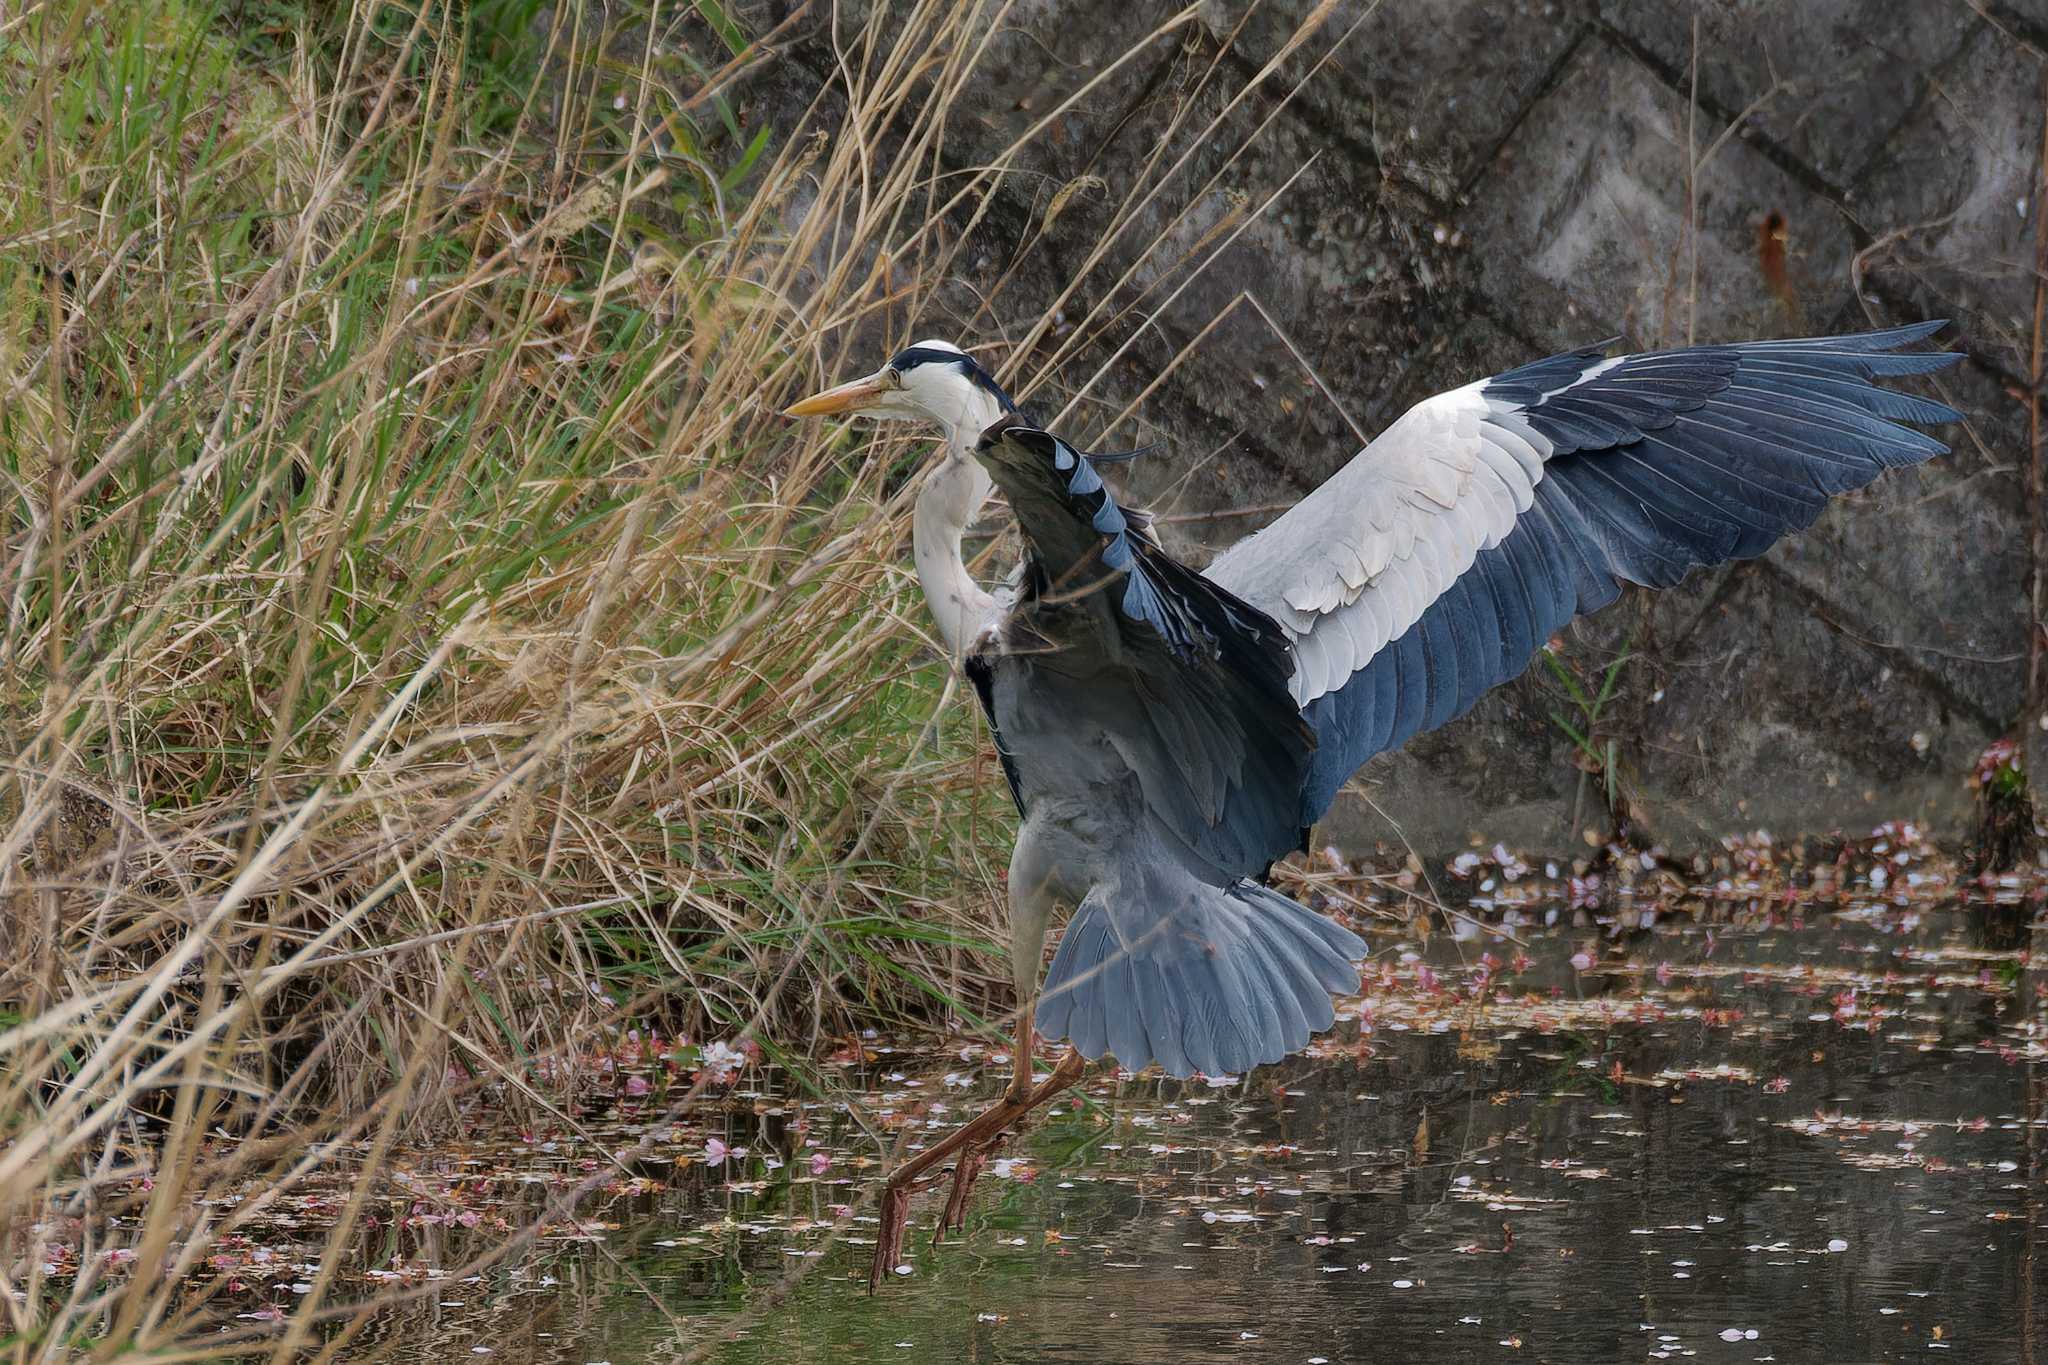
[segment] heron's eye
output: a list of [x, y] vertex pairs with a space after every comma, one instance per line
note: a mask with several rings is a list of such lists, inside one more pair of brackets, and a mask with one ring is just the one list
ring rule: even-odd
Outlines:
[[885, 387], [893, 389], [902, 389], [904, 385], [903, 373], [892, 365], [883, 369]]

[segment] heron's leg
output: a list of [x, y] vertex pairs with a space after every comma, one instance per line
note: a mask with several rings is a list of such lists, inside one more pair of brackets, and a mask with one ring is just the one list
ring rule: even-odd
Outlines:
[[[897, 1167], [885, 1183], [880, 1203], [877, 1242], [870, 1269], [869, 1286], [871, 1294], [887, 1272], [900, 1261], [910, 1193], [921, 1177], [947, 1156], [964, 1150], [963, 1157], [985, 1158], [983, 1146], [1029, 1110], [1074, 1083], [1085, 1068], [1085, 1060], [1071, 1052], [1047, 1080], [1019, 1095], [1006, 1092], [1005, 1097], [948, 1136]], [[1029, 1057], [1021, 1059], [1025, 1075], [1029, 1076]], [[964, 1204], [965, 1190], [957, 1196]]]
[[[1014, 850], [1009, 873], [1013, 981], [1020, 1006], [1013, 1056], [1013, 1074], [1002, 1103], [1017, 1120], [1078, 1079], [1085, 1062], [1072, 1053], [1048, 1081], [1033, 1089], [1035, 998], [1047, 931], [1070, 858], [1059, 834], [1044, 822], [1027, 820]], [[948, 1200], [933, 1233], [935, 1245], [949, 1228], [963, 1228], [967, 1200], [975, 1182], [1008, 1126], [1008, 1122], [963, 1147], [956, 1161]]]
[[[949, 1228], [963, 1228], [966, 1202], [971, 1187], [1002, 1138], [1002, 1130], [998, 1127], [984, 1140], [963, 1144], [955, 1160], [951, 1185], [945, 1206], [933, 1229], [932, 1244], [936, 1246]], [[1020, 1119], [1032, 1091], [1033, 1008], [1027, 1004], [1020, 1013], [1014, 1045], [1012, 1077], [997, 1108], [1014, 1110]]]
[[[967, 1203], [974, 1185], [990, 1156], [1003, 1139], [1004, 1129], [999, 1127], [986, 1138], [962, 1151], [955, 1164], [952, 1185], [945, 1208], [934, 1230], [933, 1241], [937, 1243], [949, 1227], [956, 1230], [963, 1228]], [[1049, 1077], [1017, 1097], [1015, 1081], [1004, 1103], [1015, 1106], [1016, 1122], [1077, 1082], [1085, 1071], [1086, 1061], [1079, 1053], [1070, 1049]]]
[[[948, 1227], [957, 1228], [964, 1226], [965, 1201], [972, 1185], [1003, 1135], [999, 1128], [984, 1140], [963, 1147], [955, 1164], [952, 1187], [946, 1206], [934, 1230], [933, 1241], [936, 1245]], [[1011, 1078], [1000, 1105], [1013, 1108], [1019, 1117], [1038, 1101], [1033, 1100], [1033, 1062], [1035, 1005], [1026, 1005], [1020, 1012], [1015, 1035]]]
[[1077, 1080], [1085, 1063], [1077, 1054], [1063, 1060], [1051, 1079], [1034, 1089], [1032, 1082], [1033, 1007], [1045, 937], [1065, 867], [1071, 861], [1041, 822], [1028, 819], [1020, 833], [1011, 861], [1008, 881], [1012, 935], [1012, 969], [1020, 1010], [1011, 1082], [1000, 1101], [896, 1169], [886, 1181], [878, 1210], [880, 1225], [869, 1277], [870, 1293], [900, 1260], [911, 1190], [929, 1169], [956, 1152], [962, 1153], [946, 1212], [948, 1218], [963, 1214], [967, 1192], [986, 1157], [985, 1146], [1019, 1117]]
[[1022, 1007], [1017, 1025], [1012, 1057], [1012, 1076], [1005, 1092], [1005, 1100], [1019, 1100], [1032, 1089], [1032, 1055], [1036, 1040], [1035, 1027], [1035, 1002]]

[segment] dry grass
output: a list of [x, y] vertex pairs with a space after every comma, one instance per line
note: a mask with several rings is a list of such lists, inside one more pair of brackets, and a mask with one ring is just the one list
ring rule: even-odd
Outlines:
[[[910, 589], [906, 516], [919, 446], [789, 426], [778, 404], [861, 366], [931, 300], [1021, 146], [966, 172], [943, 162], [949, 116], [1006, 9], [927, 0], [846, 34], [838, 80], [803, 127], [748, 130], [719, 117], [716, 92], [767, 53], [740, 43], [706, 60], [705, 6], [611, 17], [566, 5], [548, 30], [524, 0], [446, 8], [204, 9], [176, 0], [119, 8], [53, 0], [0, 22], [0, 604], [0, 936], [0, 1341], [18, 1361], [129, 1348], [162, 1357], [342, 1348], [369, 1308], [336, 1284], [338, 1254], [283, 1327], [224, 1334], [213, 1293], [190, 1278], [209, 1248], [321, 1165], [326, 1141], [367, 1142], [328, 1249], [348, 1246], [393, 1142], [454, 1117], [471, 1099], [552, 1107], [545, 1061], [638, 1020], [798, 1055], [835, 1028], [1001, 1008], [992, 942], [1009, 806]], [[1099, 300], [1071, 335], [1157, 307], [1156, 287], [1090, 273], [1186, 165], [1163, 146], [1074, 278]], [[1008, 371], [1028, 391], [1076, 362], [1040, 328], [1010, 341]], [[199, 1201], [252, 1186], [272, 1192], [218, 1217]], [[45, 1278], [54, 1239], [77, 1247], [79, 1274]], [[1212, 62], [1190, 77], [1182, 117], [1221, 73]], [[116, 1273], [99, 1256], [114, 1240], [138, 1254]], [[1153, 275], [1183, 280], [1214, 243]]]

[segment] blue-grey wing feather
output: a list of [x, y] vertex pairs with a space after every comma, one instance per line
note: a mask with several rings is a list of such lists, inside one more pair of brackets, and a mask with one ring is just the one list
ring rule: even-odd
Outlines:
[[1668, 587], [1694, 568], [1759, 555], [1787, 533], [1810, 526], [1830, 497], [1866, 485], [1885, 469], [1918, 463], [1948, 450], [1940, 440], [1898, 424], [1957, 421], [1949, 406], [1873, 385], [1874, 378], [1929, 373], [1958, 359], [1953, 353], [1897, 352], [1941, 327], [1937, 321], [1854, 336], [1685, 348], [1611, 358], [1598, 347], [1553, 356], [1420, 403], [1328, 482], [1263, 531], [1220, 555], [1207, 574], [1278, 620], [1296, 640], [1295, 693], [1318, 739], [1300, 810], [1304, 824], [1320, 818], [1339, 789], [1365, 760], [1469, 709], [1485, 692], [1523, 672], [1542, 643], [1574, 617], [1613, 602], [1623, 583]]

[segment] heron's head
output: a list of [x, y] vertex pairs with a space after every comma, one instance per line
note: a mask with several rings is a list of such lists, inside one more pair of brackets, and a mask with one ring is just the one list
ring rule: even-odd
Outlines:
[[985, 368], [953, 343], [929, 339], [902, 350], [877, 372], [808, 397], [785, 410], [786, 416], [859, 415], [882, 419], [903, 419], [935, 422], [945, 429], [951, 439], [971, 442], [985, 426], [1016, 407]]

